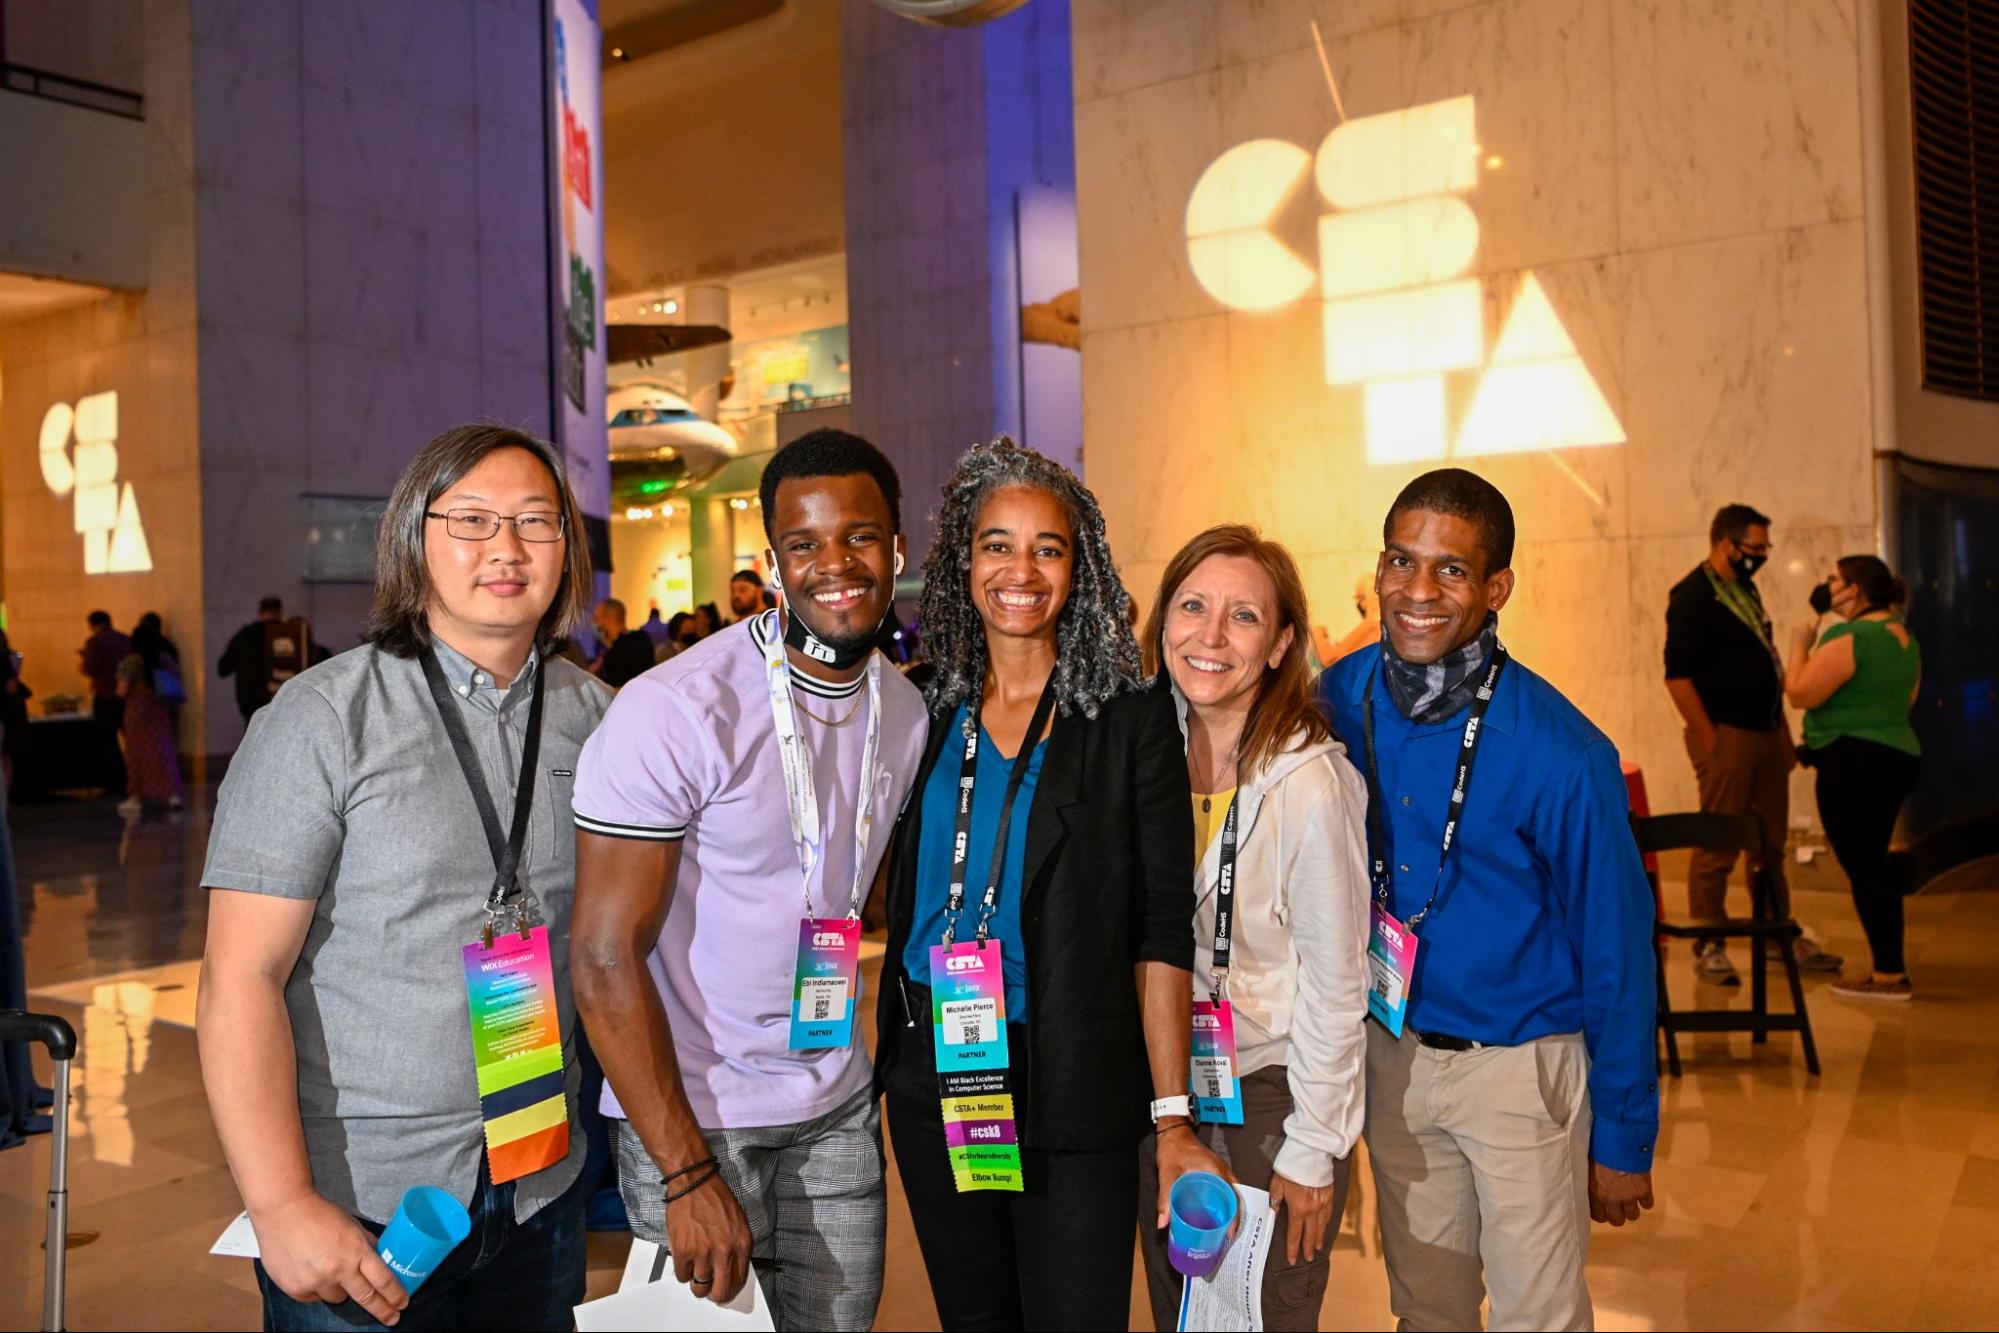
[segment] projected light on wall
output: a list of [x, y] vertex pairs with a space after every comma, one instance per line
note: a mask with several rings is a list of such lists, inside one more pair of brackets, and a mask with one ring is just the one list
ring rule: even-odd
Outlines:
[[60, 402], [47, 409], [39, 437], [39, 460], [45, 483], [57, 497], [73, 496], [74, 528], [83, 537], [85, 574], [148, 572], [153, 567], [132, 484], [118, 482], [118, 402], [115, 390], [80, 398], [74, 406]]
[[[1202, 174], [1189, 199], [1186, 223], [1190, 267], [1205, 290], [1231, 309], [1260, 312], [1287, 305], [1309, 292], [1314, 271], [1271, 230], [1310, 167], [1321, 198], [1336, 210], [1317, 221], [1326, 383], [1362, 390], [1368, 460], [1380, 464], [1623, 443], [1626, 434], [1532, 271], [1521, 274], [1496, 340], [1487, 352], [1482, 279], [1469, 275], [1479, 242], [1479, 219], [1465, 197], [1477, 187], [1481, 157], [1473, 97], [1465, 96], [1345, 122], [1326, 135], [1315, 156], [1284, 140], [1254, 140], [1227, 150]], [[1476, 374], [1469, 404], [1452, 431], [1450, 377]]]

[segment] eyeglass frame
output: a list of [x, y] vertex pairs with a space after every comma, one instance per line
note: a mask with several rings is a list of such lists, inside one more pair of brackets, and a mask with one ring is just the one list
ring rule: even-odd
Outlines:
[[[475, 507], [465, 507], [441, 513], [427, 509], [423, 511], [426, 519], [437, 519], [446, 523], [447, 536], [460, 541], [488, 541], [498, 536], [500, 523], [513, 523], [516, 539], [531, 544], [553, 544], [566, 538], [566, 518], [560, 510], [530, 510], [511, 515], [504, 515], [492, 510]], [[451, 527], [452, 516], [466, 514], [480, 514], [490, 516], [495, 522], [494, 530], [483, 537], [468, 537], [453, 531]], [[548, 539], [539, 539], [523, 535], [518, 520], [525, 516], [542, 514], [552, 515], [556, 521], [556, 536]]]

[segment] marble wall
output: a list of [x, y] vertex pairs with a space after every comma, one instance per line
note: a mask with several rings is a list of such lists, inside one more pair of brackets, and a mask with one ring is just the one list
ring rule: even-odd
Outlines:
[[[409, 458], [431, 437], [465, 420], [497, 420], [547, 436], [551, 428], [548, 208], [541, 0], [353, 0], [151, 0], [143, 7], [148, 261], [143, 290], [0, 328], [0, 443], [4, 443], [5, 598], [16, 647], [29, 652], [28, 680], [41, 694], [71, 688], [84, 613], [103, 605], [123, 628], [145, 609], [161, 610], [184, 655], [193, 702], [183, 715], [183, 751], [226, 755], [242, 734], [231, 691], [211, 673], [222, 646], [264, 595], [279, 595], [336, 652], [355, 645], [372, 594], [367, 584], [304, 583], [304, 496], [384, 498]], [[47, 404], [110, 388], [120, 393], [120, 473], [138, 488], [154, 573], [85, 576], [68, 506], [40, 481], [35, 440]]]
[[[202, 470], [203, 590], [208, 638], [219, 647], [269, 593], [313, 619], [315, 637], [337, 651], [354, 646], [369, 602], [368, 586], [302, 583], [301, 495], [385, 497], [410, 455], [440, 431], [469, 420], [492, 419], [545, 435], [550, 431], [548, 271], [540, 0], [371, 0], [334, 6], [303, 0], [201, 0], [191, 28]], [[220, 707], [208, 717], [207, 749], [232, 750], [241, 726], [232, 707]]]
[[[0, 328], [0, 563], [10, 645], [24, 655], [23, 677], [39, 697], [86, 693], [77, 658], [89, 610], [102, 609], [126, 632], [147, 610], [161, 613], [169, 636], [192, 664], [210, 655], [201, 614], [202, 535], [199, 418], [196, 389], [197, 333], [188, 14], [186, 0], [158, 0], [146, 7], [141, 33], [143, 78], [135, 80], [147, 103], [142, 199], [145, 292], [111, 295]], [[118, 394], [118, 481], [132, 483], [154, 568], [146, 573], [86, 574], [73, 497], [56, 495], [43, 480], [37, 443], [48, 407], [106, 391]], [[192, 705], [184, 711], [182, 746], [198, 753], [206, 695], [221, 683], [192, 670], [186, 674]], [[92, 24], [102, 17], [97, 6], [80, 12]]]
[[1015, 230], [1015, 196], [1026, 185], [1069, 186], [1075, 180], [1071, 104], [1068, 91], [1068, 0], [1041, 0], [979, 27], [948, 29], [917, 25], [868, 3], [844, 5], [842, 39], [850, 343], [854, 373], [852, 412], [856, 430], [881, 446], [900, 468], [912, 561], [921, 562], [943, 482], [962, 450], [1003, 430], [1020, 436], [1022, 413]]
[[[1207, 165], [1230, 146], [1268, 136], [1313, 150], [1340, 118], [1313, 38], [1314, 21], [1347, 118], [1469, 94], [1475, 99], [1481, 168], [1468, 201], [1481, 229], [1470, 271], [1485, 281], [1489, 339], [1525, 270], [1534, 272], [1629, 438], [1624, 445], [1462, 459], [1509, 495], [1519, 520], [1518, 592], [1503, 625], [1517, 656], [1566, 691], [1647, 774], [1655, 810], [1690, 807], [1693, 782], [1661, 676], [1665, 592], [1704, 555], [1713, 510], [1738, 499], [1773, 514], [1777, 554], [1760, 581], [1783, 635], [1805, 618], [1804, 594], [1835, 555], [1875, 547], [1855, 0], [1396, 0], [1073, 0], [1087, 478], [1102, 500], [1128, 583], [1147, 605], [1164, 562], [1197, 529], [1227, 519], [1252, 519], [1299, 554], [1320, 621], [1343, 634], [1353, 580], [1372, 569], [1388, 501], [1427, 464], [1369, 465], [1360, 390], [1325, 383], [1318, 293], [1270, 313], [1229, 310], [1207, 293], [1188, 266], [1184, 222], [1189, 193]], [[1796, 809], [1813, 809], [1801, 780]]]

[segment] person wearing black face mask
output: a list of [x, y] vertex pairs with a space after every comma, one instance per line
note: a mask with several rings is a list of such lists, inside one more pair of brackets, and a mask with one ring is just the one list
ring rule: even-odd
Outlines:
[[1887, 853], [1900, 807], [1916, 785], [1921, 747], [1910, 718], [1921, 675], [1920, 649], [1898, 612], [1907, 595], [1904, 584], [1877, 555], [1857, 554], [1840, 558], [1831, 577], [1811, 590], [1810, 605], [1819, 618], [1833, 612], [1839, 620], [1819, 636], [1815, 625], [1798, 625], [1793, 635], [1785, 692], [1793, 705], [1806, 710], [1803, 731], [1816, 775], [1816, 796], [1827, 839], [1847, 876], [1872, 957], [1872, 970], [1833, 983], [1834, 994], [1855, 999], [1907, 1001], [1912, 993], [1903, 953], [1903, 892], [1887, 868]]
[[[1771, 850], [1771, 909], [1780, 918], [1791, 915], [1783, 862], [1789, 811], [1788, 777], [1797, 759], [1783, 704], [1784, 665], [1753, 579], [1771, 553], [1770, 518], [1747, 504], [1723, 505], [1710, 524], [1710, 555], [1674, 587], [1669, 599], [1664, 657], [1667, 690], [1686, 724], [1685, 744], [1696, 775], [1702, 812], [1755, 815]], [[1734, 853], [1696, 851], [1688, 871], [1689, 912], [1697, 920], [1725, 919], [1727, 882], [1736, 860]], [[1696, 975], [1722, 985], [1739, 985], [1739, 977], [1720, 942], [1696, 945]], [[1795, 946], [1801, 968], [1836, 973], [1842, 961], [1801, 938]]]
[[763, 470], [759, 504], [784, 605], [724, 628], [626, 685], [575, 765], [576, 885], [570, 943], [578, 1005], [606, 1073], [605, 1111], [616, 1118], [620, 1189], [636, 1237], [663, 1246], [695, 1297], [729, 1303], [749, 1280], [761, 1283], [778, 1329], [868, 1329], [882, 1284], [886, 1220], [882, 1142], [866, 1043], [858, 1028], [861, 910], [924, 751], [927, 722], [921, 694], [873, 649], [904, 562], [899, 479], [891, 462], [864, 438], [822, 427], [777, 450]]

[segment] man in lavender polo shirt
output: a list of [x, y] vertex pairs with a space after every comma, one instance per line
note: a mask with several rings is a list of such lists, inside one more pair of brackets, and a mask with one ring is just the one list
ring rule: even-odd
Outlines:
[[[894, 467], [869, 443], [846, 433], [821, 429], [775, 454], [762, 479], [762, 509], [786, 604], [732, 626], [627, 684], [579, 759], [575, 795], [578, 855], [571, 956], [578, 1004], [606, 1072], [605, 1113], [618, 1117], [620, 1188], [637, 1236], [670, 1245], [678, 1278], [721, 1303], [732, 1299], [754, 1267], [780, 1328], [867, 1329], [874, 1319], [882, 1278], [885, 1202], [879, 1123], [864, 1046], [791, 1049], [793, 989], [802, 917], [847, 917], [872, 881], [921, 757], [927, 723], [920, 694], [872, 650], [903, 562]], [[794, 834], [780, 735], [789, 730], [810, 758], [809, 792], [818, 816], [817, 852], [808, 878]], [[863, 854], [856, 835], [865, 784], [869, 826]]]

